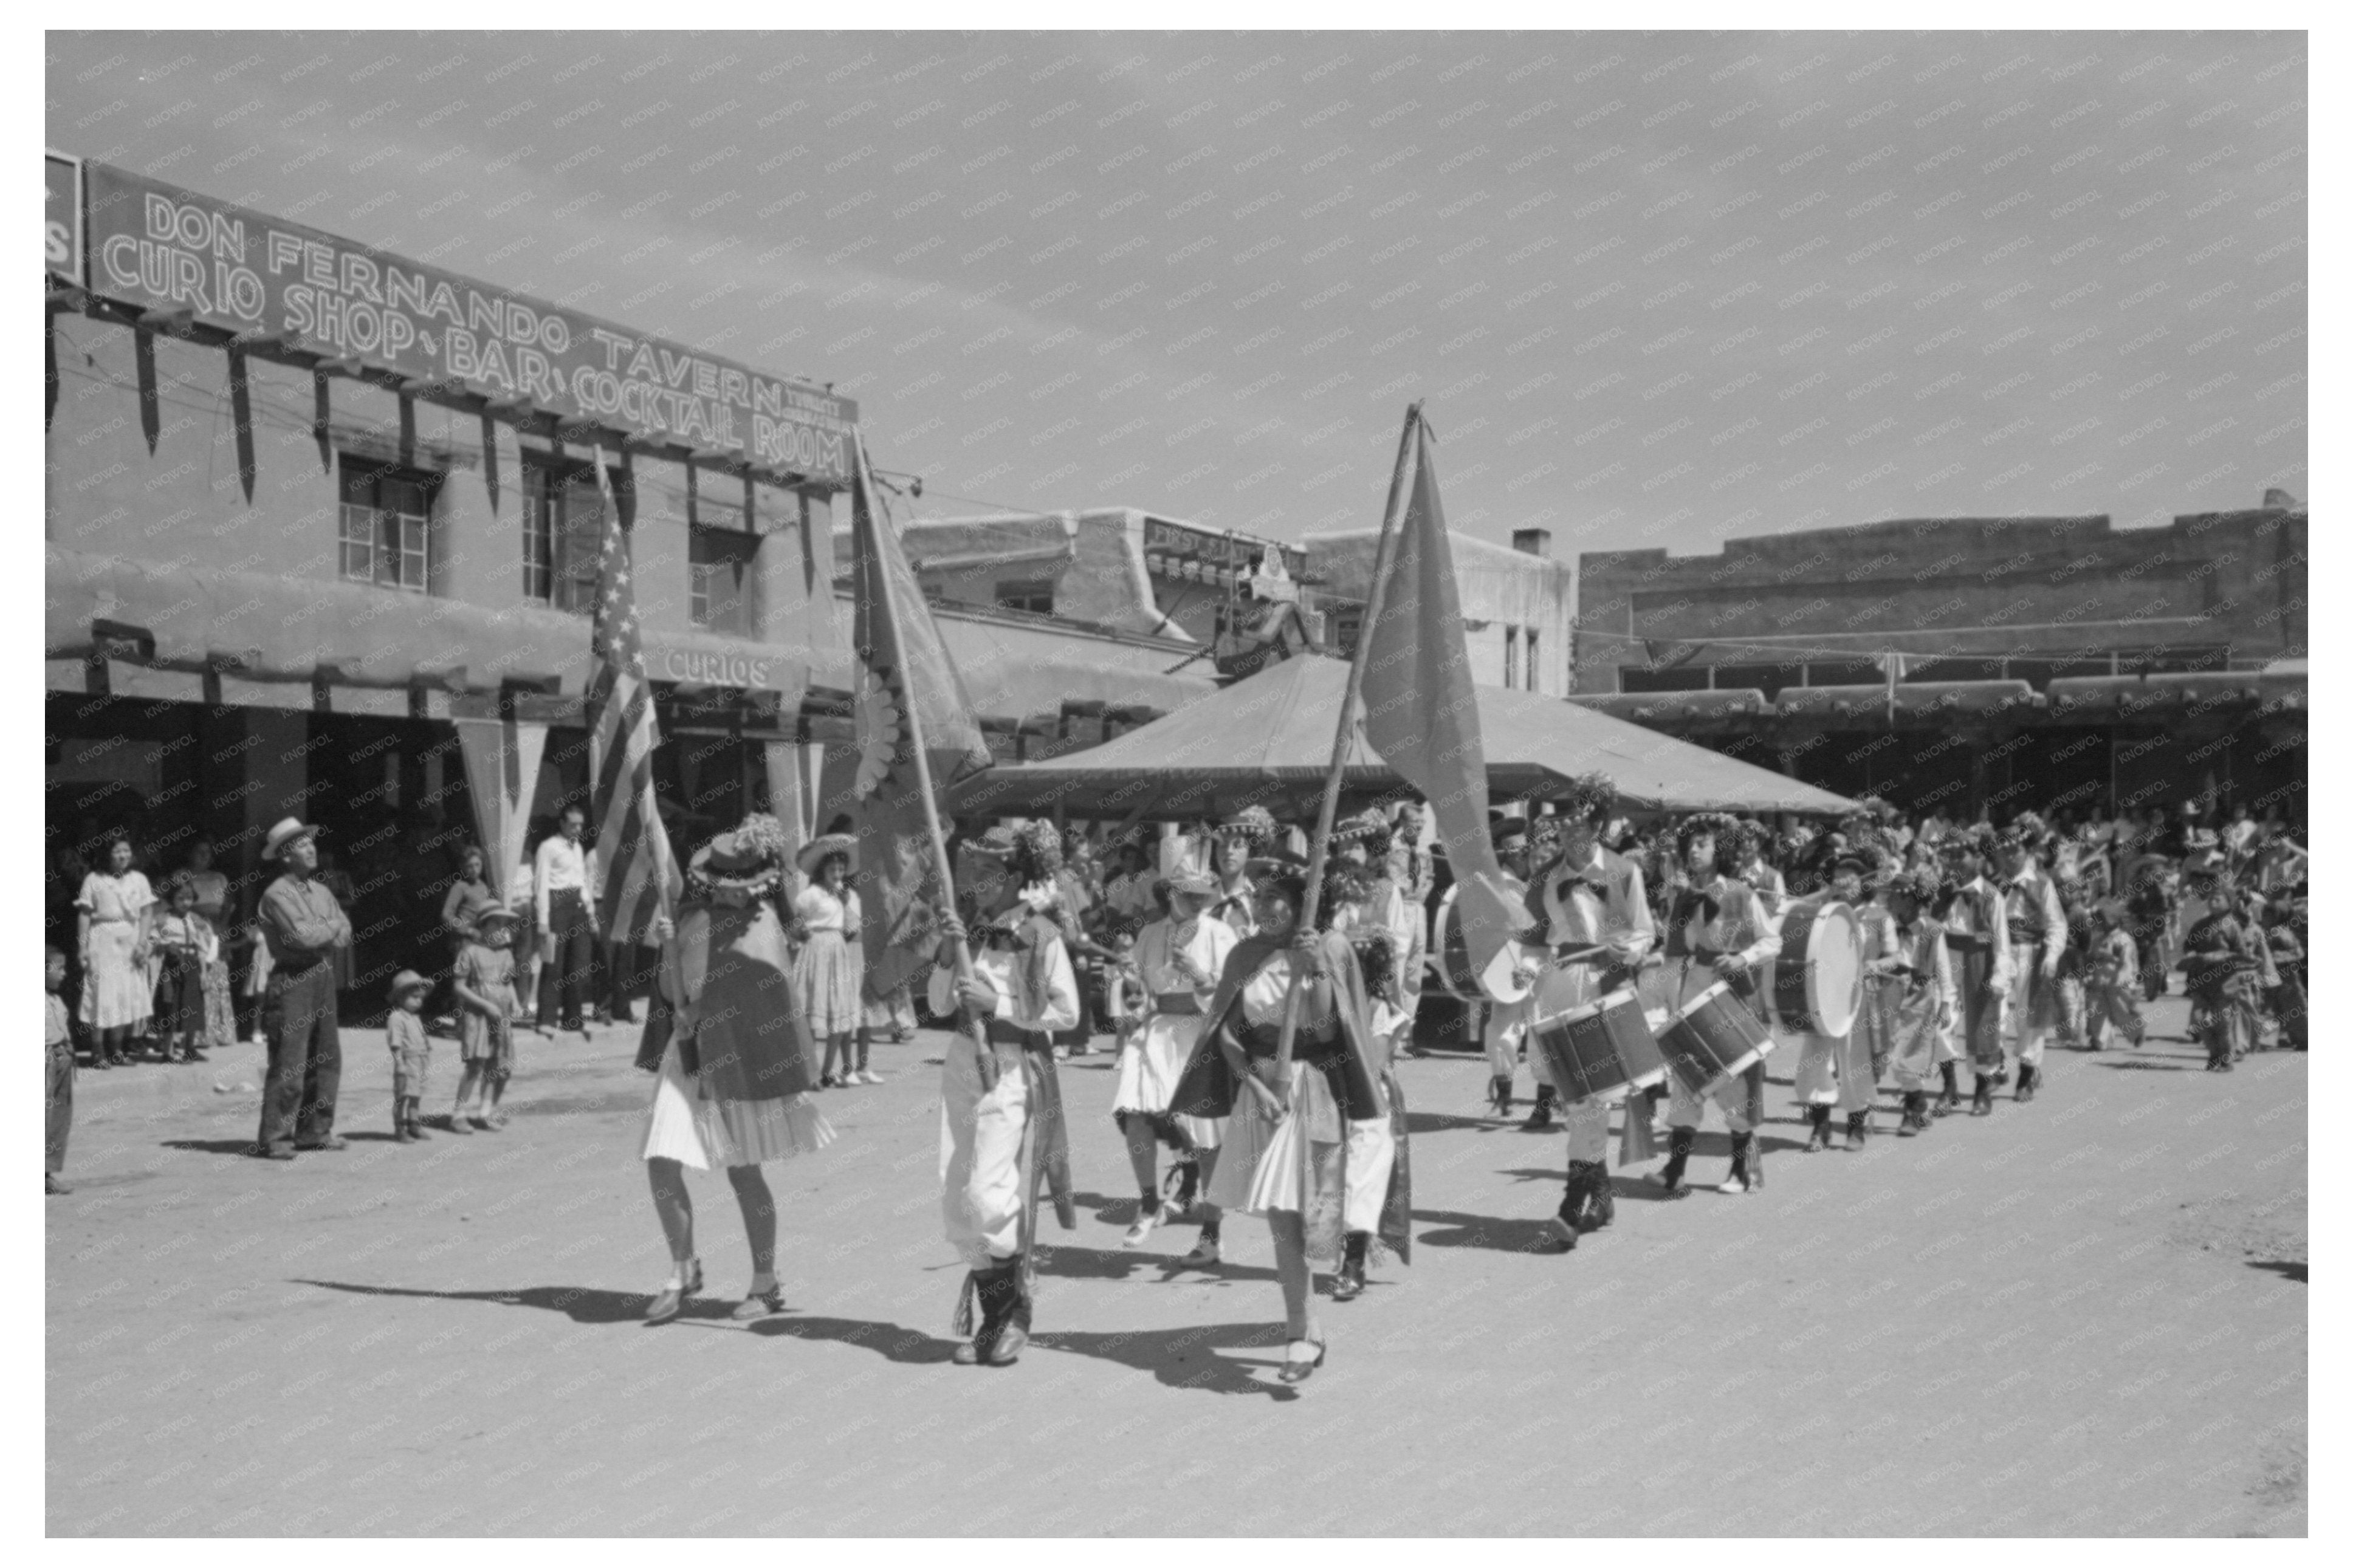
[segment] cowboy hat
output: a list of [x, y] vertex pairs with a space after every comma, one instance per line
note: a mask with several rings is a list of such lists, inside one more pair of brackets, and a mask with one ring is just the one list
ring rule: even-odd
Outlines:
[[1163, 880], [1170, 897], [1216, 898], [1220, 889], [1217, 880], [1205, 873], [1193, 870], [1181, 870]]
[[403, 969], [392, 979], [387, 994], [387, 1001], [396, 1006], [406, 993], [414, 990], [428, 990], [433, 983], [414, 970]]
[[826, 859], [836, 853], [843, 856], [852, 875], [856, 874], [858, 863], [858, 839], [850, 834], [835, 833], [819, 836], [802, 847], [796, 856], [797, 863], [802, 871], [814, 878]]
[[318, 825], [301, 822], [299, 818], [290, 816], [282, 819], [269, 830], [261, 854], [265, 861], [277, 860], [286, 847], [303, 838], [315, 837], [322, 831]]

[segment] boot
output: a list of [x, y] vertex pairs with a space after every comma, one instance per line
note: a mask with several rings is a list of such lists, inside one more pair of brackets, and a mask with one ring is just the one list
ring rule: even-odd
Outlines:
[[[957, 1332], [970, 1332], [973, 1338], [956, 1347], [952, 1358], [955, 1365], [995, 1364], [999, 1338], [1010, 1318], [1018, 1288], [1018, 1258], [969, 1272], [955, 1324]], [[972, 1319], [976, 1302], [980, 1319], [976, 1329]]]
[[1608, 1173], [1606, 1160], [1588, 1163], [1587, 1170], [1588, 1214], [1597, 1228], [1605, 1228], [1614, 1223], [1615, 1199], [1614, 1188]]
[[2040, 1076], [2039, 1068], [2030, 1064], [2021, 1064], [2014, 1097], [2016, 1102], [2021, 1104], [2031, 1102], [2034, 1097], [2035, 1089]]
[[1524, 1131], [1540, 1131], [1549, 1129], [1553, 1124], [1552, 1109], [1556, 1097], [1555, 1088], [1548, 1084], [1539, 1084], [1531, 1115], [1520, 1129]]
[[1905, 1093], [1902, 1119], [1898, 1130], [1898, 1136], [1915, 1136], [1927, 1130], [1926, 1095], [1925, 1090], [1911, 1090]]
[[1848, 1152], [1861, 1152], [1864, 1147], [1869, 1112], [1866, 1109], [1850, 1112], [1846, 1119], [1846, 1137], [1845, 1147]]
[[1959, 1100], [1957, 1084], [1957, 1064], [1952, 1062], [1940, 1063], [1941, 1089], [1935, 1103], [1933, 1114], [1939, 1119], [1958, 1109]]
[[412, 1097], [406, 1100], [406, 1124], [412, 1141], [424, 1141], [427, 1136], [421, 1121], [419, 1098]]
[[1664, 1190], [1665, 1195], [1679, 1198], [1688, 1196], [1690, 1190], [1683, 1178], [1687, 1162], [1695, 1142], [1696, 1128], [1674, 1127], [1670, 1130], [1670, 1156], [1654, 1178]]
[[1489, 1103], [1497, 1117], [1509, 1117], [1513, 1101], [1513, 1079], [1506, 1075], [1491, 1075]]
[[1805, 1152], [1810, 1153], [1825, 1150], [1831, 1145], [1830, 1123], [1831, 1107], [1823, 1104], [1814, 1104], [1808, 1107], [1811, 1128]]
[[1750, 1182], [1750, 1160], [1754, 1141], [1754, 1133], [1736, 1132], [1732, 1134], [1731, 1165], [1727, 1178], [1717, 1189], [1721, 1194], [1740, 1194], [1753, 1190]]
[[1361, 1295], [1366, 1287], [1366, 1260], [1370, 1237], [1367, 1232], [1351, 1230], [1345, 1237], [1344, 1256], [1331, 1297], [1335, 1302], [1351, 1300]]
[[1031, 1321], [1031, 1306], [1017, 1258], [1006, 1271], [1007, 1305], [1004, 1319], [987, 1358], [987, 1365], [1002, 1368], [1014, 1364], [1028, 1342]]
[[1992, 1096], [1993, 1079], [1987, 1075], [1981, 1073], [1975, 1076], [1975, 1088], [1970, 1114], [1977, 1117], [1989, 1116], [1992, 1111]]

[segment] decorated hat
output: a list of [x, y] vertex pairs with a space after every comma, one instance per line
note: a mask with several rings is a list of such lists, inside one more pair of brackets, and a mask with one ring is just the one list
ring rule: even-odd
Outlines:
[[1283, 846], [1271, 845], [1252, 854], [1246, 865], [1246, 872], [1252, 877], [1303, 874], [1309, 865], [1306, 858]]
[[779, 820], [765, 813], [749, 815], [735, 828], [718, 834], [695, 853], [689, 865], [690, 876], [711, 881], [748, 881], [761, 877], [781, 862], [789, 840]]
[[1203, 898], [1215, 898], [1219, 890], [1219, 884], [1207, 873], [1196, 870], [1183, 869], [1161, 880], [1170, 897], [1187, 896]]
[[290, 816], [283, 818], [269, 830], [261, 852], [262, 860], [269, 861], [279, 859], [286, 848], [306, 837], [314, 837], [322, 831], [318, 825], [301, 822], [298, 817]]
[[1618, 793], [1614, 781], [1605, 773], [1595, 771], [1569, 777], [1552, 797], [1558, 816], [1569, 821], [1588, 819], [1598, 823], [1605, 821], [1617, 810]]
[[1264, 844], [1273, 841], [1279, 830], [1277, 823], [1270, 811], [1262, 805], [1253, 804], [1240, 810], [1218, 828], [1219, 837], [1240, 837], [1253, 844]]
[[433, 982], [413, 970], [404, 969], [394, 977], [388, 989], [387, 999], [392, 1005], [399, 1005], [404, 995], [412, 991], [430, 990]]
[[1330, 842], [1335, 846], [1356, 843], [1370, 845], [1386, 843], [1392, 834], [1391, 823], [1377, 809], [1367, 808], [1346, 816], [1335, 825]]
[[1490, 836], [1493, 847], [1500, 854], [1527, 847], [1529, 840], [1528, 824], [1522, 818], [1494, 813], [1490, 818]]
[[2021, 811], [1995, 837], [1994, 842], [1997, 847], [2021, 847], [2032, 851], [2041, 849], [2050, 835], [2047, 826], [2040, 816], [2031, 811]]
[[1738, 819], [1721, 812], [1696, 812], [1683, 816], [1675, 824], [1674, 843], [1678, 852], [1686, 850], [1693, 840], [1703, 836], [1713, 837], [1720, 851], [1736, 848], [1741, 842], [1742, 826]]
[[802, 847], [795, 858], [802, 871], [814, 878], [827, 858], [837, 854], [845, 857], [849, 872], [854, 876], [858, 868], [858, 839], [851, 834], [836, 833], [819, 836]]
[[1882, 882], [1883, 895], [1898, 895], [1910, 897], [1924, 904], [1934, 902], [1942, 889], [1942, 879], [1936, 872], [1925, 868], [1894, 870], [1887, 874]]

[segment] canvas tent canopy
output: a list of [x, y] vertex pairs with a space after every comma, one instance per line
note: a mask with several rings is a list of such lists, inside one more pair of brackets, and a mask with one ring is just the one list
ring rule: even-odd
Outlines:
[[[1193, 702], [1102, 746], [1060, 758], [993, 767], [964, 784], [954, 797], [955, 811], [986, 815], [1038, 814], [1060, 808], [1083, 817], [1174, 820], [1221, 817], [1255, 802], [1281, 815], [1308, 811], [1320, 796], [1348, 669], [1338, 658], [1294, 658]], [[1555, 697], [1482, 687], [1476, 694], [1492, 798], [1542, 798], [1572, 775], [1599, 771], [1612, 778], [1626, 806], [1634, 810], [1834, 814], [1853, 808], [1846, 798]], [[1395, 795], [1401, 782], [1363, 742], [1360, 715], [1343, 779], [1346, 795], [1359, 802]]]

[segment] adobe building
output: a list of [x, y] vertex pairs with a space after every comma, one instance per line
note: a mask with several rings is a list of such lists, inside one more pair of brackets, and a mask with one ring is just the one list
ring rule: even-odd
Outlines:
[[2116, 530], [2106, 516], [1914, 520], [1731, 540], [1714, 556], [1671, 556], [1663, 550], [1593, 552], [1581, 557], [1574, 699], [1852, 796], [1875, 792], [1907, 808], [2002, 816], [2021, 807], [2119, 809], [2227, 800], [2305, 813], [2307, 510], [2276, 490], [2258, 509], [2179, 516], [2168, 526]]
[[[1449, 541], [1472, 680], [1477, 684], [1564, 696], [1571, 690], [1571, 635], [1576, 615], [1572, 569], [1550, 558], [1551, 534], [1545, 529], [1515, 530], [1509, 549], [1450, 529]], [[1336, 598], [1349, 603], [1335, 614], [1335, 645], [1352, 651], [1377, 559], [1378, 528], [1314, 533], [1303, 537], [1309, 574]]]
[[[755, 808], [812, 831], [847, 807], [851, 668], [831, 545], [836, 500], [848, 487], [858, 405], [833, 392], [118, 169], [51, 153], [48, 173], [45, 774], [51, 844], [124, 826], [157, 868], [174, 868], [200, 832], [218, 844], [223, 868], [256, 886], [261, 835], [287, 814], [315, 821], [359, 889], [362, 971], [415, 962], [417, 880], [459, 840], [483, 844], [499, 887], [522, 858], [528, 825], [589, 794], [589, 750], [581, 718], [598, 550], [608, 514], [627, 527], [659, 732], [655, 784], [681, 853]], [[937, 615], [998, 754], [1017, 757], [1092, 742], [1210, 689], [1208, 669], [1177, 670], [1194, 645], [1174, 633], [1075, 626], [978, 606]]]

